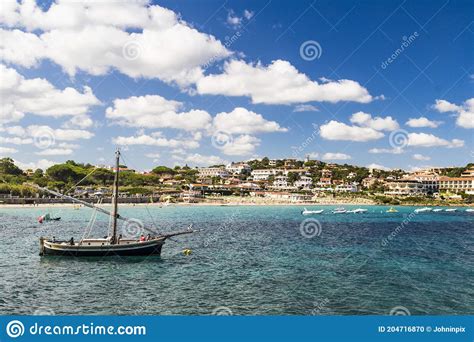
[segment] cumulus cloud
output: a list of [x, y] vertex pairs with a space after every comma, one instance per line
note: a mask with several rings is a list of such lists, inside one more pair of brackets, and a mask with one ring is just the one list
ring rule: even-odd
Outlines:
[[341, 140], [363, 142], [382, 138], [384, 134], [370, 127], [351, 126], [337, 121], [331, 120], [329, 123], [325, 124], [320, 127], [320, 134], [322, 138], [329, 140]]
[[1, 147], [0, 145], [0, 156], [3, 156], [16, 153], [18, 150], [14, 148], [6, 147]]
[[223, 159], [218, 156], [210, 155], [203, 155], [196, 153], [195, 154], [191, 154], [186, 156], [182, 158], [177, 158], [175, 159], [181, 160], [193, 166], [205, 166], [216, 165], [227, 164], [228, 162], [227, 160]]
[[145, 96], [135, 96], [125, 99], [114, 99], [113, 106], [106, 109], [106, 117], [111, 120], [123, 126], [147, 128], [172, 128], [190, 131], [209, 128], [212, 118], [208, 112], [201, 110], [192, 110], [185, 112], [179, 111], [184, 105], [180, 102], [166, 99], [158, 95], [147, 95]]
[[124, 146], [138, 145], [153, 146], [163, 147], [178, 148], [193, 149], [199, 147], [199, 142], [195, 140], [191, 139], [181, 138], [183, 139], [168, 139], [164, 137], [159, 134], [151, 135], [141, 134], [141, 135], [125, 137], [123, 136], [119, 136], [112, 139], [112, 142], [117, 145]]
[[83, 139], [90, 139], [95, 135], [91, 132], [86, 130], [74, 129], [54, 129], [48, 126], [44, 125], [30, 125], [26, 127], [18, 126], [12, 126], [5, 129], [8, 134], [14, 135], [28, 141], [32, 143], [34, 140], [28, 137], [34, 137], [45, 136], [53, 142], [56, 141], [73, 141]]
[[325, 153], [322, 157], [323, 160], [347, 160], [352, 158], [351, 156], [343, 153]]
[[456, 114], [456, 125], [467, 129], [474, 128], [474, 97], [467, 100], [460, 106], [457, 105], [444, 100], [437, 99], [433, 107], [433, 108], [442, 113], [451, 112]]
[[245, 134], [236, 137], [228, 142], [224, 145], [218, 148], [226, 155], [239, 156], [249, 155], [254, 153], [257, 146], [259, 146], [261, 140], [256, 137], [249, 135]]
[[8, 62], [30, 67], [38, 64], [40, 60], [49, 59], [59, 65], [70, 75], [75, 75], [79, 69], [94, 75], [103, 75], [113, 68], [131, 77], [158, 78], [166, 82], [175, 82], [183, 86], [189, 85], [202, 76], [202, 66], [211, 61], [216, 61], [231, 55], [221, 42], [210, 35], [202, 33], [188, 24], [172, 11], [157, 5], [148, 5], [146, 1], [123, 2], [119, 1], [106, 2], [102, 1], [62, 1], [52, 4], [47, 11], [43, 11], [34, 1], [25, 1], [20, 4], [8, 4], [0, 17], [1, 23], [6, 29], [0, 30], [0, 57]]
[[288, 130], [280, 126], [277, 122], [264, 119], [262, 115], [238, 106], [237, 108], [230, 112], [221, 112], [216, 115], [213, 121], [214, 130], [230, 133], [235, 133], [250, 134], [257, 133], [280, 132], [285, 132]]
[[5, 123], [18, 121], [22, 119], [25, 113], [29, 113], [41, 116], [51, 116], [55, 117], [68, 116], [78, 116], [83, 117], [89, 110], [91, 106], [100, 104], [100, 102], [95, 96], [89, 87], [85, 87], [82, 93], [72, 88], [68, 87], [62, 90], [55, 88], [50, 82], [45, 79], [39, 78], [27, 79], [18, 73], [15, 69], [9, 68], [0, 63], [0, 96], [2, 100], [0, 120], [0, 124]]
[[25, 170], [31, 169], [33, 170], [40, 169], [44, 170], [56, 164], [55, 162], [45, 159], [41, 159], [35, 162], [29, 162], [25, 163], [15, 159], [14, 162], [20, 169]]
[[427, 161], [431, 159], [429, 156], [425, 156], [421, 154], [415, 154], [411, 157], [415, 160], [423, 161]]
[[65, 155], [70, 155], [74, 152], [73, 151], [72, 149], [54, 148], [49, 148], [51, 149], [45, 149], [41, 151], [35, 153], [36, 155], [45, 156]]
[[208, 94], [234, 96], [247, 96], [251, 98], [253, 103], [282, 104], [302, 103], [313, 101], [325, 101], [334, 103], [341, 101], [353, 101], [363, 103], [371, 102], [373, 98], [365, 88], [355, 81], [345, 79], [320, 84], [315, 81], [311, 81], [306, 75], [301, 73], [287, 61], [277, 60], [266, 66], [260, 63], [254, 64], [239, 60], [232, 60], [224, 64], [224, 73], [205, 76], [197, 81], [196, 85], [198, 94]]
[[406, 126], [407, 125], [414, 128], [419, 128], [423, 127], [436, 128], [442, 123], [438, 121], [432, 121], [425, 117], [421, 117], [419, 118], [411, 118], [406, 122]]
[[432, 134], [420, 133], [408, 133], [408, 146], [415, 147], [438, 147], [456, 148], [464, 146], [464, 141], [459, 139], [453, 139], [450, 141], [436, 136]]
[[404, 152], [402, 148], [398, 147], [396, 147], [391, 149], [381, 148], [373, 148], [369, 150], [369, 153], [374, 154], [386, 154], [384, 153], [391, 154], [401, 154]]
[[376, 169], [381, 170], [390, 171], [391, 169], [385, 166], [379, 164], [373, 163], [368, 165], [367, 164], [367, 168], [372, 169]]
[[389, 116], [384, 118], [378, 117], [373, 118], [370, 114], [362, 112], [357, 112], [352, 115], [350, 119], [351, 122], [360, 126], [369, 127], [375, 130], [380, 131], [384, 130], [387, 131], [392, 131], [398, 129], [399, 125], [396, 120]]
[[320, 110], [316, 107], [312, 105], [306, 104], [300, 104], [302, 105], [298, 105], [294, 108], [293, 112], [316, 112]]

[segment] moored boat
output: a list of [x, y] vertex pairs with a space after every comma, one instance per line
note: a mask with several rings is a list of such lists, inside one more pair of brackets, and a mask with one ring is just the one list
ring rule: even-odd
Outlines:
[[396, 213], [399, 211], [393, 207], [391, 207], [385, 212], [390, 213]]
[[428, 207], [425, 207], [416, 209], [415, 210], [414, 212], [417, 213], [428, 212], [432, 211], [432, 208]]
[[[119, 160], [121, 151], [117, 150], [116, 155], [116, 159], [114, 185], [112, 201], [114, 209], [110, 212], [102, 208], [81, 200], [60, 193], [49, 189], [36, 186], [39, 189], [94, 209], [93, 218], [97, 211], [111, 216], [112, 234], [106, 238], [100, 239], [94, 239], [82, 238], [76, 243], [73, 238], [66, 240], [59, 240], [42, 237], [40, 237], [40, 256], [50, 255], [83, 257], [90, 256], [139, 256], [160, 255], [162, 247], [166, 240], [171, 237], [185, 234], [194, 233], [190, 226], [186, 230], [162, 234], [158, 234], [151, 229], [144, 226], [140, 228], [149, 232], [146, 238], [143, 233], [139, 239], [123, 238], [121, 234], [117, 236], [117, 221], [121, 220], [133, 225], [137, 225], [137, 220], [126, 218], [118, 214]], [[90, 230], [91, 226], [86, 229]]]
[[440, 208], [436, 208], [431, 211], [435, 212], [439, 212], [444, 210]]
[[320, 210], [309, 210], [305, 208], [304, 209], [301, 213], [303, 215], [320, 214], [324, 211], [324, 209]]
[[367, 209], [360, 208], [356, 208], [358, 209], [355, 209], [347, 211], [347, 213], [363, 213], [367, 212]]
[[340, 214], [347, 213], [347, 210], [344, 208], [340, 207], [335, 209], [331, 212], [334, 214]]
[[453, 212], [457, 211], [457, 208], [449, 208], [444, 210], [446, 211], [444, 212]]

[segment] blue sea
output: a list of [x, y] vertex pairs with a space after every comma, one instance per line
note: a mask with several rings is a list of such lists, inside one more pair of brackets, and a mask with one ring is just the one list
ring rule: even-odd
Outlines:
[[[474, 315], [474, 214], [461, 209], [454, 213], [442, 212], [413, 213], [415, 207], [397, 207], [399, 213], [386, 213], [387, 207], [367, 205], [368, 212], [360, 214], [331, 214], [332, 206], [308, 206], [307, 209], [326, 209], [321, 215], [302, 216], [300, 206], [172, 206], [160, 208], [156, 206], [121, 206], [120, 211], [123, 216], [140, 220], [155, 231], [166, 232], [184, 229], [192, 224], [198, 233], [173, 238], [164, 245], [161, 257], [105, 258], [39, 257], [39, 236], [45, 236], [68, 239], [74, 236], [76, 240], [82, 236], [93, 211], [87, 208], [4, 208], [0, 209], [0, 314], [47, 314], [70, 315], [78, 314], [189, 315], [231, 314], [236, 315], [375, 315], [401, 314], [422, 315]], [[107, 234], [109, 217], [98, 214], [93, 235], [100, 238]], [[38, 224], [37, 216], [47, 213], [61, 217], [61, 221]], [[119, 229], [124, 235], [140, 233], [140, 227], [126, 227], [119, 223]], [[185, 248], [193, 250], [190, 256], [182, 254]]]

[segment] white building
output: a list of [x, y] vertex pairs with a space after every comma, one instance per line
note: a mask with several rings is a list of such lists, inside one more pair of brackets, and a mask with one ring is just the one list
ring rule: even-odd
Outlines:
[[355, 184], [339, 184], [341, 185], [337, 185], [335, 189], [336, 192], [357, 192], [358, 190], [358, 186]]
[[277, 175], [277, 174], [282, 172], [282, 170], [280, 169], [256, 169], [251, 172], [252, 177], [253, 175], [253, 180], [256, 181], [268, 180], [269, 177]]
[[234, 174], [239, 174], [243, 172], [241, 171], [246, 171], [250, 172], [251, 171], [251, 167], [248, 164], [244, 163], [229, 163], [225, 168], [228, 172]]
[[409, 180], [406, 179], [402, 180], [393, 181], [388, 183], [389, 191], [383, 192], [388, 195], [421, 195], [425, 193], [425, 188], [422, 182], [414, 180]]
[[302, 189], [303, 190], [309, 190], [312, 188], [313, 182], [311, 177], [307, 176], [301, 176], [300, 179], [294, 182], [294, 186], [295, 186]]
[[273, 189], [284, 190], [289, 190], [296, 189], [296, 187], [289, 184], [287, 176], [276, 176], [273, 183], [272, 187]]
[[201, 178], [210, 177], [218, 177], [225, 178], [229, 176], [229, 172], [222, 167], [212, 167], [210, 168], [198, 168], [199, 174], [197, 175]]

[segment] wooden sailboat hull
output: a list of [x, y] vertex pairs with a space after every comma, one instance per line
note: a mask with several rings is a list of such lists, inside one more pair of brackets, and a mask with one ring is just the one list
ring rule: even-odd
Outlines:
[[164, 243], [164, 239], [155, 239], [148, 241], [141, 242], [133, 241], [126, 241], [112, 245], [100, 240], [94, 240], [86, 241], [81, 244], [72, 245], [66, 242], [53, 242], [40, 239], [40, 255], [70, 256], [77, 257], [88, 257], [123, 256], [141, 256], [160, 255], [162, 247]]

